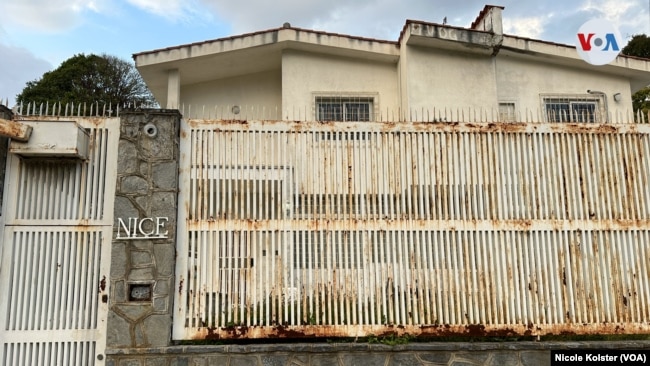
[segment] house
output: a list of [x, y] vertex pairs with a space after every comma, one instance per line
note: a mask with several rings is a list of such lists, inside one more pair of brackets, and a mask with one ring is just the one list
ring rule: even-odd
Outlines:
[[[570, 274], [592, 266], [574, 261], [577, 256], [594, 261], [593, 252], [579, 254], [585, 248], [616, 257], [615, 246], [639, 245], [644, 240], [632, 235], [648, 217], [647, 204], [647, 126], [633, 123], [631, 94], [650, 82], [650, 61], [621, 55], [606, 66], [594, 66], [580, 59], [575, 47], [503, 34], [501, 6], [486, 6], [469, 28], [408, 20], [396, 42], [301, 29], [285, 24], [281, 28], [134, 54], [137, 68], [161, 105], [182, 110], [181, 159], [179, 230], [188, 234], [179, 241], [176, 284], [182, 297], [174, 323], [174, 339], [228, 337], [225, 324], [242, 324], [242, 337], [284, 336], [277, 323], [296, 327], [294, 335], [361, 335], [385, 331], [385, 325], [400, 324], [410, 334], [441, 334], [439, 329], [417, 327], [429, 324], [449, 324], [455, 332], [466, 332], [466, 324], [512, 325], [521, 335], [532, 322], [537, 332], [576, 331], [572, 324], [585, 323], [594, 311], [610, 325], [616, 322], [609, 311], [616, 288], [600, 291], [610, 272], [597, 274], [598, 284], [567, 290]], [[598, 305], [586, 305], [595, 297], [602, 297]]]
[[[630, 94], [650, 80], [647, 60], [620, 56], [609, 65], [594, 67], [579, 59], [572, 47], [501, 34], [501, 7], [487, 6], [469, 29], [408, 20], [397, 43], [307, 30], [290, 27], [137, 54], [136, 64], [158, 100], [168, 109], [94, 110], [28, 105], [13, 112], [1, 107], [0, 134], [14, 138], [0, 153], [7, 155], [0, 232], [0, 328], [0, 364], [150, 365], [197, 364], [359, 364], [476, 362], [533, 365], [548, 363], [551, 347], [568, 348], [562, 343], [421, 343], [392, 348], [365, 344], [288, 344], [205, 345], [213, 340], [356, 337], [393, 341], [402, 336], [534, 337], [555, 334], [649, 334], [650, 321], [650, 125], [632, 116]], [[607, 343], [607, 348], [649, 349], [648, 341], [625, 341]], [[56, 146], [60, 141], [70, 148], [64, 156]], [[602, 343], [586, 343], [580, 347], [603, 349]]]
[[503, 34], [502, 7], [486, 5], [469, 28], [411, 20], [407, 20], [397, 40], [381, 40], [295, 28], [287, 23], [280, 28], [134, 54], [136, 66], [162, 106], [192, 108], [228, 118], [241, 118], [245, 115], [260, 119], [394, 121], [461, 120], [476, 116], [476, 120], [602, 122], [620, 120], [632, 111], [631, 94], [650, 82], [650, 65], [647, 60], [622, 56], [605, 66], [593, 66], [582, 60], [573, 46]]

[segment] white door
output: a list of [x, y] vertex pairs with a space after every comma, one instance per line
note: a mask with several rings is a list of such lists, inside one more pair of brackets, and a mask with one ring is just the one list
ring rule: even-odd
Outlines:
[[3, 209], [4, 229], [0, 254], [0, 365], [103, 365], [108, 304], [108, 282], [112, 233], [117, 151], [119, 132], [119, 119], [88, 120], [74, 119], [90, 132], [90, 153], [87, 161], [24, 159], [10, 153], [8, 158]]

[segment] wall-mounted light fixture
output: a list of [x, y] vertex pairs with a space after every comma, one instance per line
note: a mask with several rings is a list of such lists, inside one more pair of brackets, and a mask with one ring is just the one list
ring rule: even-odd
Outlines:
[[622, 96], [621, 93], [615, 93], [614, 95], [613, 93], [613, 98], [615, 102], [620, 102], [622, 100]]

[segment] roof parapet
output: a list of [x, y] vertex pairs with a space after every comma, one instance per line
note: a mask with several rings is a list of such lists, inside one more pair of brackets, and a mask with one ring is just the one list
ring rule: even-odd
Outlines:
[[490, 32], [499, 35], [503, 35], [502, 14], [504, 7], [502, 6], [486, 5], [471, 25], [470, 29]]

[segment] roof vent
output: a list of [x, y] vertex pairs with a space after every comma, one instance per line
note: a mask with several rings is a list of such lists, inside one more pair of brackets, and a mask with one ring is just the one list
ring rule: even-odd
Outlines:
[[292, 25], [288, 22], [286, 22], [283, 24], [283, 28], [290, 28], [291, 26]]

